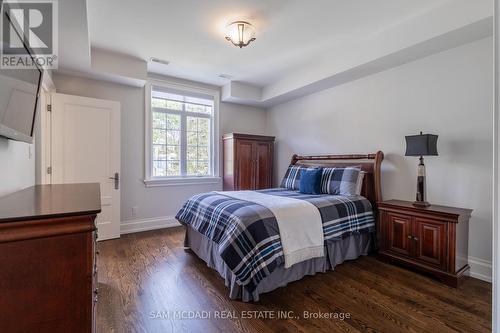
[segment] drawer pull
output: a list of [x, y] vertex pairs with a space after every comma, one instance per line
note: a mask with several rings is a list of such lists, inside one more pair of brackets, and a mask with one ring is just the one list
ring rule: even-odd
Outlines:
[[93, 294], [94, 292], [94, 303], [97, 303], [98, 299], [98, 288], [95, 288]]

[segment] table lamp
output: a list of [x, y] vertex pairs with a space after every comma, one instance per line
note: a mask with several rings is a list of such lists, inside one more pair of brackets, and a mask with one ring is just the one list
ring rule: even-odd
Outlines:
[[437, 147], [437, 143], [438, 135], [428, 134], [422, 134], [422, 132], [418, 135], [406, 136], [406, 151], [405, 156], [420, 156], [419, 161], [417, 175], [417, 186], [416, 201], [412, 204], [417, 207], [427, 207], [431, 205], [426, 201], [425, 168], [423, 156], [438, 156]]

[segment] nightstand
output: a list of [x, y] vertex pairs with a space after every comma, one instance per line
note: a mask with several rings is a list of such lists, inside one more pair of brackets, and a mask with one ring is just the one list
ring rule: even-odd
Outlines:
[[429, 274], [446, 284], [455, 288], [459, 285], [461, 278], [469, 268], [468, 261], [468, 242], [469, 220], [472, 210], [452, 207], [433, 205], [426, 207], [414, 207], [410, 201], [389, 200], [378, 203], [379, 213], [378, 233], [379, 243], [379, 258], [384, 261], [400, 264], [415, 270]]

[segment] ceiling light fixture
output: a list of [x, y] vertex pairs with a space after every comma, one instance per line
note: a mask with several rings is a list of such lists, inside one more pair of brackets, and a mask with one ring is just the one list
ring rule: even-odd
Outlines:
[[255, 35], [255, 28], [249, 23], [245, 21], [236, 21], [229, 24], [226, 28], [226, 37], [225, 35], [226, 40], [230, 42], [234, 45], [240, 48], [247, 46], [251, 42], [256, 40]]

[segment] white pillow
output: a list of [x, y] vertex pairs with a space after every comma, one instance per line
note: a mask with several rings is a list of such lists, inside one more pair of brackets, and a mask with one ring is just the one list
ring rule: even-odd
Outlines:
[[359, 172], [357, 181], [356, 186], [355, 194], [359, 196], [361, 193], [363, 182], [364, 177], [366, 172], [362, 171], [360, 172]]

